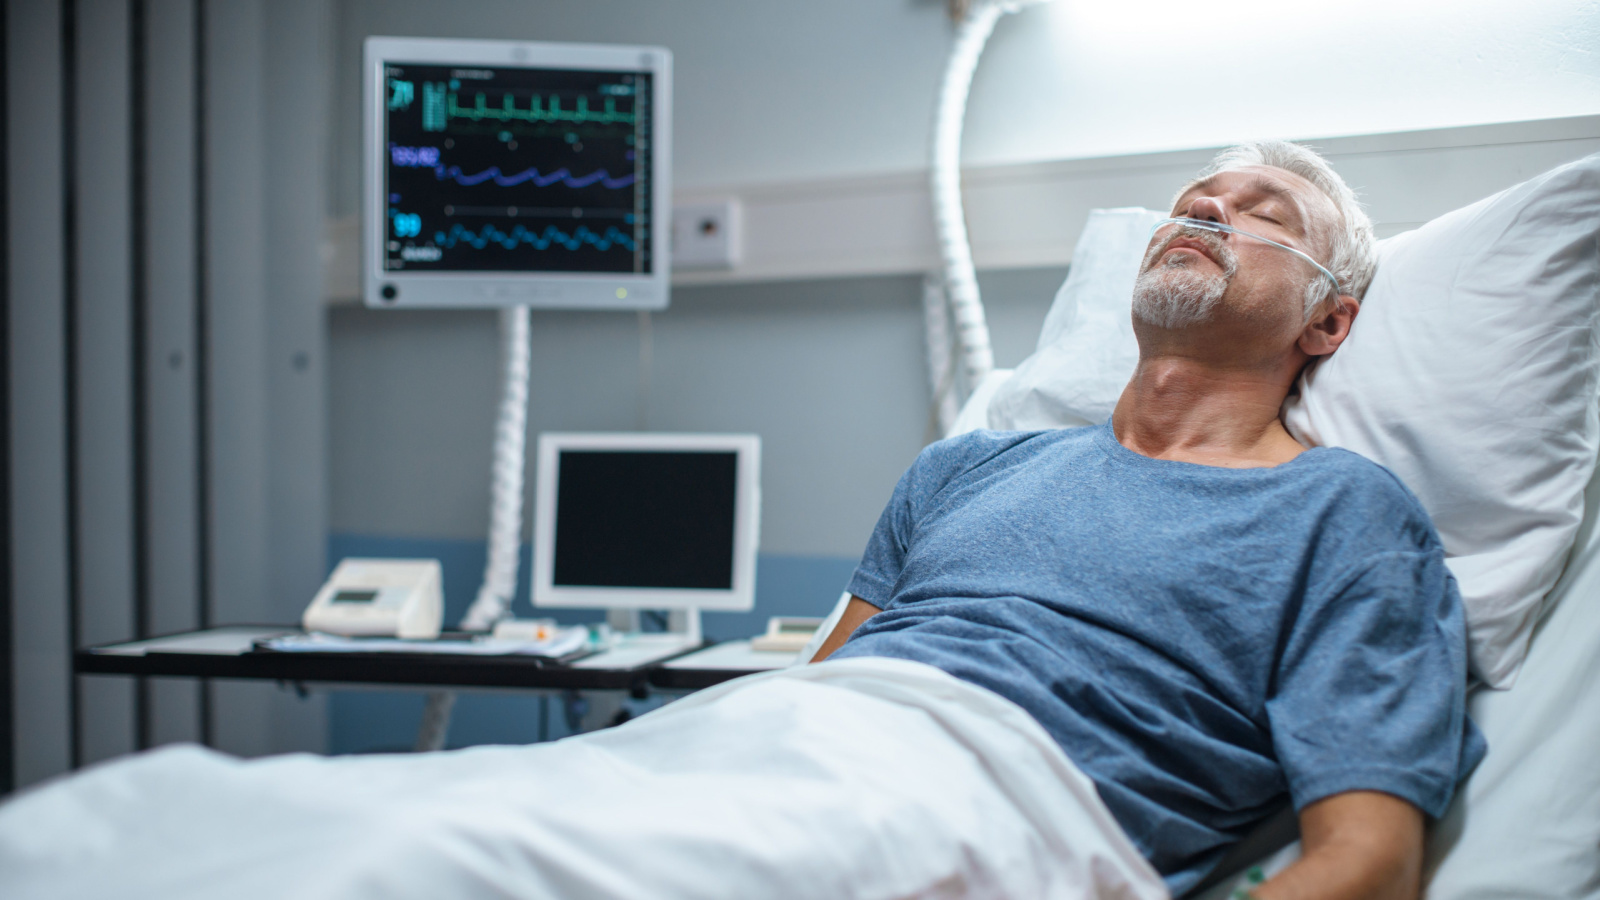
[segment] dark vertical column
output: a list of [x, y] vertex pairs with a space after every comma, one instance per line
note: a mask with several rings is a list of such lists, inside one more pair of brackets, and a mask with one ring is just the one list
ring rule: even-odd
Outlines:
[[[267, 453], [265, 459], [267, 581], [261, 615], [269, 622], [295, 622], [328, 573], [324, 561], [328, 531], [326, 512], [325, 312], [322, 255], [327, 206], [328, 130], [332, 75], [333, 4], [327, 0], [274, 0], [263, 5], [262, 116], [265, 229], [265, 377]], [[272, 752], [294, 749], [324, 750], [326, 746], [326, 707], [319, 693], [300, 701], [277, 691], [269, 707]]]
[[[9, 563], [13, 552], [11, 533], [11, 493], [10, 304], [9, 166], [9, 120], [8, 65], [0, 59], [0, 545], [5, 555], [7, 572], [0, 579], [0, 796], [11, 792], [15, 786], [15, 741], [12, 696], [14, 687], [12, 588]], [[9, 58], [9, 4], [0, 5], [0, 57]]]
[[[269, 261], [270, 235], [266, 227], [269, 198], [279, 187], [268, 183], [265, 73], [267, 34], [267, 0], [210, 0], [206, 3], [205, 206], [207, 392], [209, 527], [209, 615], [216, 624], [273, 620], [267, 600], [275, 561], [269, 562], [269, 499], [279, 487], [270, 481], [269, 296], [269, 272], [300, 261]], [[260, 755], [275, 747], [280, 730], [271, 713], [284, 699], [272, 685], [226, 680], [211, 684], [212, 736], [216, 748], [242, 755]]]
[[[74, 479], [77, 505], [74, 535], [79, 646], [126, 640], [137, 631], [134, 495], [138, 486], [134, 463], [131, 319], [133, 303], [131, 212], [130, 107], [128, 103], [130, 0], [76, 0], [75, 35], [74, 221], [76, 366], [73, 372], [76, 445]], [[80, 764], [87, 764], [127, 754], [137, 747], [137, 682], [129, 677], [85, 676], [77, 679]]]
[[[63, 297], [64, 332], [66, 493], [67, 639], [68, 664], [81, 636], [81, 594], [79, 577], [78, 516], [79, 494], [77, 472], [79, 460], [77, 382], [78, 355], [77, 202], [75, 186], [77, 138], [77, 43], [76, 0], [63, 0], [60, 19], [61, 75], [61, 173]], [[77, 768], [82, 762], [82, 739], [80, 726], [81, 686], [78, 678], [70, 678], [69, 699], [69, 757], [71, 768]]]
[[[143, 170], [135, 177], [144, 183], [143, 211], [134, 228], [143, 237], [146, 353], [143, 362], [147, 424], [143, 449], [147, 507], [140, 525], [148, 551], [145, 572], [148, 594], [146, 627], [155, 635], [191, 630], [199, 626], [199, 589], [196, 568], [200, 546], [196, 420], [197, 358], [195, 250], [196, 178], [195, 148], [195, 14], [192, 0], [139, 0], [145, 16]], [[151, 745], [203, 739], [199, 723], [201, 686], [193, 679], [157, 678], [148, 683]]]
[[14, 769], [16, 786], [22, 787], [67, 770], [70, 758], [70, 670], [66, 552], [67, 534], [64, 395], [62, 170], [61, 6], [49, 0], [10, 0], [6, 58], [10, 124], [8, 214], [10, 296], [21, 299], [10, 307], [11, 521], [19, 526], [12, 529], [8, 576], [13, 580], [12, 628]]
[[[197, 605], [196, 615], [199, 628], [211, 626], [212, 583], [211, 558], [211, 527], [210, 368], [210, 319], [208, 214], [207, 69], [208, 65], [206, 0], [194, 0], [194, 114], [195, 206], [194, 249], [195, 339], [196, 495], [197, 534], [196, 563]], [[200, 726], [202, 741], [208, 745], [214, 744], [211, 684], [205, 680], [200, 693]]]
[[[133, 615], [137, 637], [144, 638], [152, 635], [150, 594], [149, 411], [149, 333], [148, 292], [147, 167], [148, 75], [146, 67], [146, 6], [144, 0], [130, 0], [128, 13], [129, 129], [129, 232], [131, 429], [129, 436], [131, 452], [132, 488], [131, 506]], [[135, 746], [142, 750], [152, 746], [150, 680], [139, 678], [135, 698]]]

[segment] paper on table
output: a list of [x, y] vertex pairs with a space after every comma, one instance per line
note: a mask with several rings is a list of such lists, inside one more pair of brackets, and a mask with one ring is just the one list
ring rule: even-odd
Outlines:
[[277, 652], [393, 653], [476, 656], [528, 655], [561, 658], [583, 650], [589, 641], [588, 628], [576, 627], [561, 630], [554, 636], [541, 641], [501, 640], [486, 637], [467, 640], [419, 641], [382, 638], [353, 638], [320, 633], [286, 635], [259, 642], [261, 648]]

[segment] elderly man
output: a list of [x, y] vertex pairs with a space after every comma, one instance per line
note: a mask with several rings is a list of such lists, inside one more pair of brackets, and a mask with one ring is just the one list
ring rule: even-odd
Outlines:
[[196, 748], [165, 749], [92, 770], [0, 806], [0, 894], [17, 898], [72, 896], [421, 898], [426, 897], [1051, 897], [1155, 900], [1191, 889], [1242, 834], [1291, 799], [1301, 816], [1304, 857], [1256, 890], [1259, 898], [1414, 897], [1418, 889], [1423, 816], [1439, 814], [1484, 747], [1464, 713], [1465, 652], [1461, 604], [1433, 527], [1415, 499], [1387, 471], [1348, 452], [1300, 447], [1279, 423], [1279, 408], [1300, 370], [1344, 341], [1374, 267], [1370, 229], [1348, 190], [1317, 156], [1287, 144], [1230, 150], [1183, 193], [1151, 244], [1133, 303], [1142, 360], [1106, 426], [1034, 433], [979, 432], [931, 445], [901, 480], [853, 578], [848, 613], [820, 649], [824, 663], [729, 682], [612, 729], [547, 744], [372, 759], [293, 757], [243, 762]]
[[1412, 897], [1418, 893], [1424, 816], [1439, 816], [1485, 746], [1464, 713], [1465, 641], [1461, 601], [1428, 516], [1404, 486], [1382, 467], [1338, 449], [1306, 449], [1284, 429], [1279, 409], [1303, 369], [1344, 342], [1376, 265], [1371, 226], [1342, 180], [1313, 152], [1287, 143], [1262, 143], [1227, 150], [1177, 196], [1170, 221], [1155, 230], [1131, 304], [1141, 358], [1108, 423], [1100, 427], [1025, 433], [976, 432], [931, 445], [901, 479], [851, 583], [851, 603], [818, 657], [886, 656], [924, 662], [1004, 696], [1026, 709], [1093, 781], [1107, 808], [1176, 895], [1197, 882], [1228, 846], [1289, 796], [1299, 813], [1304, 856], [1254, 892], [1259, 898]]

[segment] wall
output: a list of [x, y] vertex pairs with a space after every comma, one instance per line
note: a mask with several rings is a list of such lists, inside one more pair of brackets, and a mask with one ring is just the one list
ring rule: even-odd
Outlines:
[[331, 5], [321, 0], [13, 0], [5, 4], [7, 286], [8, 428], [7, 559], [12, 714], [3, 739], [15, 750], [0, 786], [25, 785], [84, 764], [170, 741], [199, 740], [245, 755], [324, 746], [321, 701], [304, 703], [270, 685], [73, 676], [73, 649], [217, 622], [291, 621], [325, 574], [323, 305], [319, 257], [326, 187]]
[[[645, 322], [628, 313], [534, 313], [529, 431], [658, 429], [756, 432], [763, 438], [763, 515], [754, 612], [705, 614], [705, 633], [718, 640], [761, 632], [768, 615], [825, 615], [841, 591], [895, 482], [927, 439], [929, 395], [924, 380], [919, 277], [881, 277], [675, 288], [672, 307]], [[329, 314], [330, 562], [347, 555], [438, 557], [445, 570], [446, 621], [458, 620], [482, 578], [488, 503], [490, 435], [497, 399], [498, 348], [494, 312], [373, 311], [344, 305]], [[329, 752], [360, 752], [409, 747], [421, 714], [421, 696], [394, 691], [334, 691], [329, 704]], [[1014, 365], [1032, 351], [1048, 305], [1066, 272], [1047, 268], [982, 274], [998, 364]], [[522, 741], [566, 734], [565, 721], [549, 698], [493, 692], [463, 695], [452, 713], [451, 744]], [[533, 615], [527, 603], [528, 554], [525, 546], [515, 613]], [[648, 333], [650, 366], [641, 365], [641, 338]]]
[[[1002, 20], [973, 83], [965, 159], [975, 165], [1103, 156], [1220, 145], [1250, 137], [1310, 138], [1600, 113], [1600, 3], [1595, 0], [1302, 0], [1238, 0], [1224, 5], [1162, 0], [1119, 3], [1060, 0]], [[905, 171], [924, 167], [934, 91], [951, 35], [942, 0], [816, 0], [754, 3], [735, 0], [587, 0], [583, 3], [486, 0], [441, 4], [427, 0], [340, 0], [339, 9], [335, 214], [352, 214], [358, 204], [360, 40], [370, 34], [652, 43], [674, 50], [676, 74], [676, 180], [681, 190]]]
[[[764, 437], [762, 552], [790, 556], [839, 558], [858, 555], [897, 477], [928, 438], [928, 393], [923, 374], [919, 278], [891, 277], [677, 288], [670, 310], [650, 317], [651, 368], [640, 372], [641, 320], [627, 313], [538, 313], [534, 314], [529, 434], [545, 430], [690, 430], [756, 432]], [[329, 311], [330, 517], [334, 533], [481, 539], [487, 527], [490, 434], [497, 400], [498, 346], [493, 312], [373, 311], [343, 306]], [[1058, 268], [985, 273], [981, 280], [988, 301], [998, 363], [1012, 366], [1031, 352], [1046, 310], [1065, 272]]]
[[[966, 156], [974, 165], [1197, 147], [1260, 134], [1323, 135], [1600, 111], [1600, 3], [1535, 0], [1510, 13], [1485, 0], [1448, 4], [1307, 3], [1285, 8], [1248, 0], [1220, 9], [1157, 0], [1135, 6], [1059, 2], [1003, 19], [974, 84]], [[910, 275], [752, 283], [737, 269], [716, 287], [675, 287], [673, 308], [653, 321], [655, 367], [642, 378], [638, 366], [639, 323], [627, 316], [542, 313], [535, 317], [532, 431], [560, 428], [698, 428], [760, 431], [767, 441], [765, 552], [834, 558], [856, 553], [893, 479], [928, 435], [916, 278]], [[422, 0], [339, 0], [331, 215], [349, 218], [358, 203], [360, 40], [372, 34], [661, 43], [675, 52], [675, 179], [680, 194], [750, 183], [772, 184], [873, 173], [899, 181], [922, 166], [934, 89], [951, 33], [942, 2], [928, 0], [813, 0], [807, 3], [600, 0], [579, 4], [480, 0], [443, 6]], [[492, 315], [372, 312], [339, 308], [331, 313], [331, 522], [335, 533], [465, 538], [482, 534], [487, 501], [485, 467], [497, 359]], [[1003, 363], [1020, 359], [1033, 337], [1006, 336], [1009, 322], [1037, 321], [1050, 299], [1062, 254], [1038, 276], [990, 274], [984, 289]], [[1194, 79], [1162, 58], [1223, 67], [1228, 76], [1191, 99], [1169, 97], [1173, 84]], [[1049, 210], [986, 211], [982, 195], [972, 214], [1045, 223]], [[1163, 172], [1156, 192], [1127, 193], [1133, 202], [1158, 203], [1182, 175]], [[1069, 248], [1077, 227], [1069, 223], [1049, 240]], [[1198, 164], [1186, 154], [1165, 164], [1179, 174]], [[987, 221], [974, 229], [980, 245], [997, 230]], [[1072, 177], [1110, 182], [1102, 167]], [[884, 271], [917, 271], [899, 260]]]
[[[764, 438], [763, 578], [757, 613], [802, 612], [830, 601], [900, 472], [929, 436], [917, 275], [933, 261], [922, 182], [935, 88], [952, 33], [941, 0], [811, 0], [799, 4], [722, 0], [590, 0], [584, 4], [490, 0], [444, 5], [424, 0], [339, 0], [332, 198], [336, 262], [351, 262], [359, 197], [360, 39], [375, 34], [666, 44], [675, 54], [675, 185], [679, 195], [738, 193], [746, 200], [752, 266], [734, 272], [679, 275], [670, 310], [650, 320], [653, 365], [640, 368], [641, 321], [626, 315], [536, 314], [530, 430], [651, 428], [756, 431]], [[1600, 2], [1419, 3], [1241, 0], [1223, 7], [1162, 0], [1123, 5], [1066, 0], [1003, 19], [975, 79], [965, 147], [968, 165], [987, 166], [1202, 148], [1253, 136], [1324, 137], [1600, 112]], [[483, 535], [497, 349], [491, 313], [387, 313], [344, 307], [330, 310], [330, 557], [353, 547], [427, 547], [456, 561], [461, 594], [476, 584]], [[1016, 364], [1030, 349], [1087, 205], [1159, 204], [1205, 154], [1188, 152], [1151, 160], [1091, 161], [1069, 172], [977, 174], [969, 200], [980, 265], [999, 265], [981, 278], [1000, 366]], [[404, 742], [378, 695], [334, 697], [335, 749], [383, 746], [359, 734], [384, 727]], [[353, 295], [355, 267], [345, 266], [334, 292]], [[895, 235], [880, 246], [861, 239], [875, 229]], [[1348, 164], [1359, 170], [1363, 148], [1347, 143]]]
[[[120, 100], [132, 63], [131, 0], [11, 0], [6, 5], [10, 590], [16, 776], [24, 783], [142, 744], [205, 735], [240, 753], [318, 745], [316, 713], [265, 686], [224, 686], [208, 695], [180, 685], [73, 681], [67, 654], [86, 639], [188, 627], [200, 618], [291, 620], [323, 572], [322, 539], [476, 541], [483, 531], [496, 350], [492, 315], [322, 311], [316, 289], [318, 218], [353, 215], [357, 203], [359, 40], [377, 33], [664, 43], [677, 53], [677, 186], [688, 191], [855, 176], [913, 178], [923, 165], [934, 87], [951, 34], [940, 0], [814, 0], [786, 3], [721, 0], [472, 0], [210, 0], [204, 45], [197, 43], [193, 0], [146, 0], [145, 78], [168, 102], [149, 105], [138, 157], [133, 110]], [[1600, 112], [1600, 1], [1422, 3], [1240, 0], [1221, 8], [1161, 0], [1122, 5], [1064, 0], [1004, 20], [975, 81], [966, 160], [986, 166], [1201, 147], [1257, 135], [1319, 137]], [[767, 437], [766, 570], [800, 584], [854, 556], [898, 473], [927, 436], [916, 275], [678, 287], [672, 310], [651, 320], [654, 365], [641, 378], [639, 319], [543, 313], [536, 321], [534, 429], [579, 427], [752, 429]], [[1000, 363], [1024, 356], [1062, 271], [1058, 266], [983, 274]], [[77, 13], [74, 55], [64, 57], [62, 10]], [[134, 221], [161, 224], [163, 239], [140, 244]], [[144, 208], [133, 202], [141, 159]]]

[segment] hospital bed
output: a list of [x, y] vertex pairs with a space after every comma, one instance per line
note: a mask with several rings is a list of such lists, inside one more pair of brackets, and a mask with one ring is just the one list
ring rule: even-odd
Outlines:
[[[1105, 833], [1058, 814], [1078, 781], [1032, 720], [1018, 721], [1006, 703], [910, 670], [866, 672], [877, 660], [848, 660], [755, 678], [782, 686], [781, 703], [740, 704], [739, 681], [697, 694], [617, 729], [577, 738], [584, 752], [560, 780], [533, 778], [553, 757], [552, 746], [475, 748], [452, 753], [328, 760], [300, 755], [245, 763], [195, 748], [168, 749], [93, 770], [0, 807], [0, 894], [50, 897], [136, 872], [153, 896], [319, 896], [539, 895], [588, 896], [1031, 896], [1003, 886], [1009, 873], [1057, 864], [1062, 840], [1103, 841]], [[1600, 217], [1585, 211], [1589, 234], [1585, 329], [1574, 344], [1588, 355], [1565, 368], [1584, 369], [1582, 463], [1564, 468], [1582, 491], [1563, 550], [1537, 614], [1526, 659], [1509, 690], [1476, 690], [1469, 703], [1491, 751], [1428, 836], [1426, 895], [1437, 900], [1512, 897], [1600, 899], [1600, 650], [1600, 478], [1593, 477], [1597, 420], [1595, 309], [1600, 262], [1593, 239]], [[1199, 897], [1226, 897], [1244, 868], [1285, 866], [1296, 854], [1290, 815], [1250, 838]], [[956, 427], [992, 424], [997, 408], [1023, 409], [1017, 384], [1039, 368], [1025, 363], [1016, 374], [997, 373], [975, 391]], [[1040, 351], [1097, 320], [1090, 309], [1052, 310]], [[739, 733], [770, 734], [771, 757], [754, 758], [707, 737]], [[884, 798], [937, 780], [935, 798]], [[1590, 163], [1590, 200], [1600, 200], [1599, 157]], [[1074, 258], [1080, 283], [1094, 265], [1087, 251]], [[1094, 410], [1079, 402], [1059, 407], [1087, 422]], [[851, 678], [869, 687], [842, 691]]]

